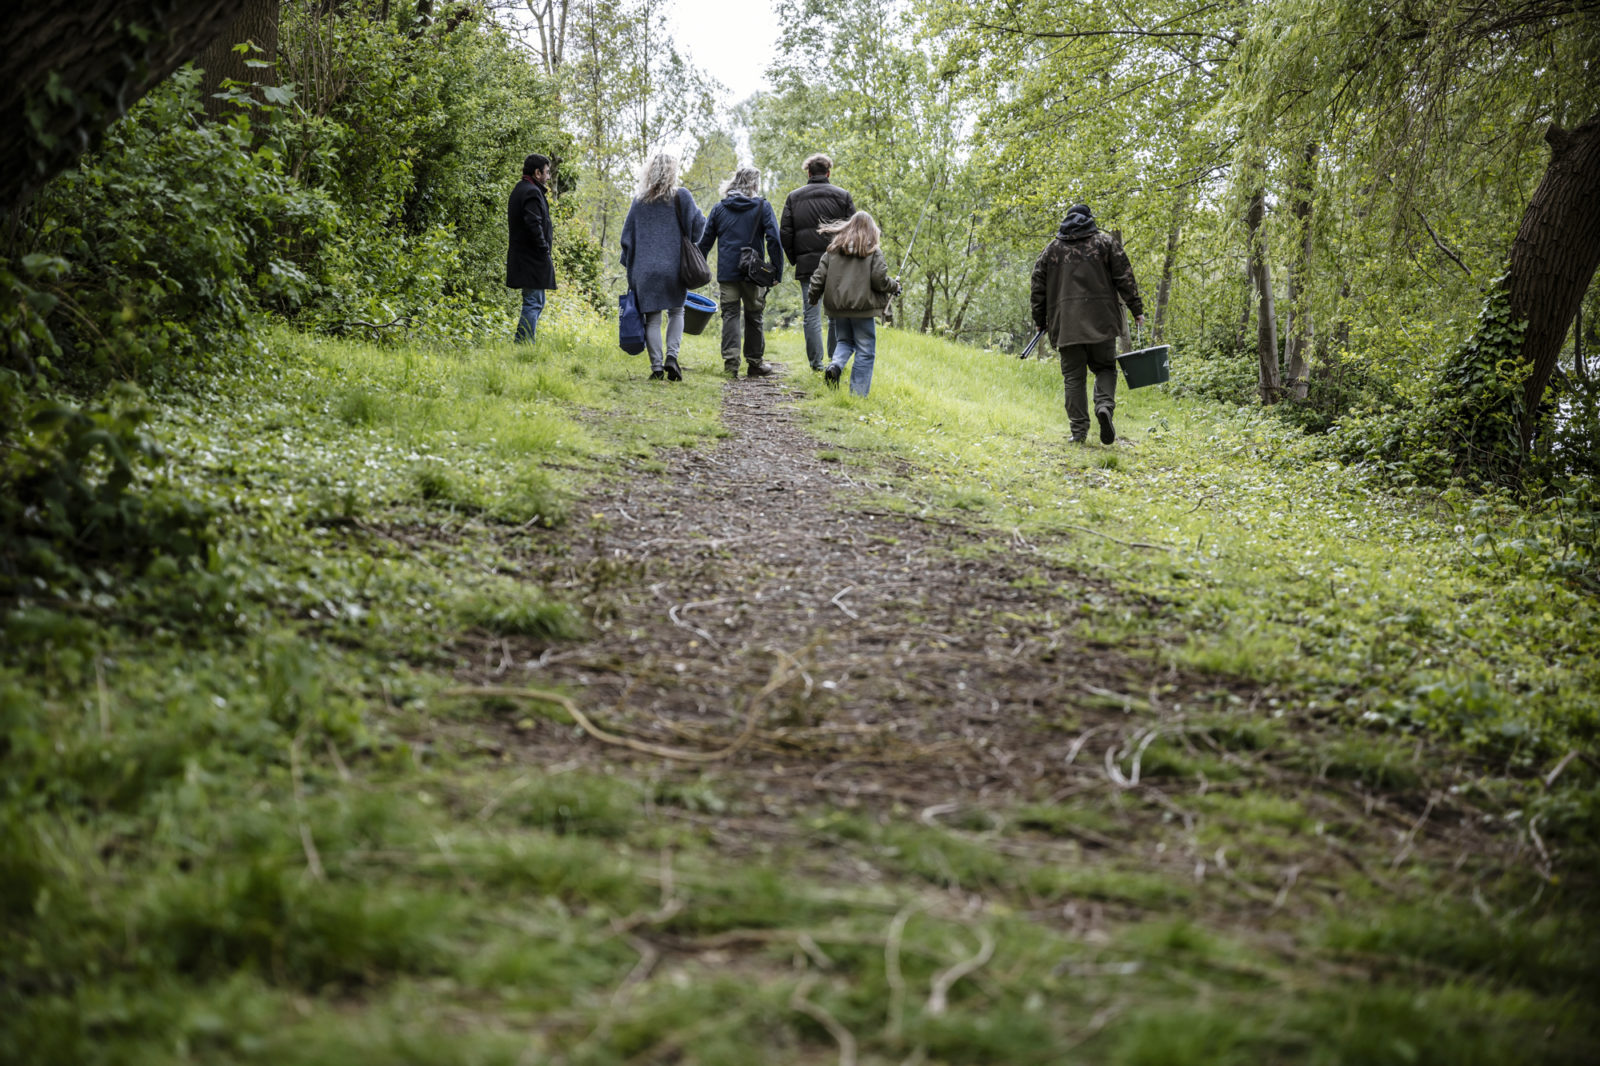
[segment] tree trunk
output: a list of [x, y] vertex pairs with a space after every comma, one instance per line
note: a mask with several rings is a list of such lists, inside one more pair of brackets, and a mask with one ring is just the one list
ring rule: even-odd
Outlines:
[[[236, 8], [237, 14], [234, 20], [213, 43], [195, 58], [194, 62], [203, 72], [201, 83], [202, 98], [208, 119], [214, 121], [235, 109], [216, 96], [225, 80], [245, 83], [278, 84], [275, 69], [279, 31], [280, 0], [244, 0]], [[255, 47], [244, 54], [235, 50], [236, 45], [247, 42]], [[256, 68], [248, 64], [263, 61], [272, 65]]]
[[208, 46], [235, 17], [236, 4], [221, 0], [81, 0], [73, 4], [18, 4], [0, 22], [0, 210], [8, 214], [22, 205], [44, 182], [73, 163], [130, 106], [182, 64]]
[[1267, 260], [1264, 235], [1262, 231], [1265, 212], [1265, 189], [1258, 189], [1251, 198], [1247, 218], [1250, 240], [1250, 274], [1258, 300], [1257, 317], [1258, 381], [1263, 404], [1276, 403], [1282, 395], [1278, 356], [1277, 329], [1270, 267]]
[[1180, 194], [1174, 205], [1173, 214], [1167, 237], [1161, 277], [1158, 287], [1152, 322], [1152, 343], [1159, 344], [1163, 340], [1176, 256], [1181, 232], [1181, 221], [1186, 205], [1184, 196]]
[[925, 275], [926, 289], [924, 311], [920, 328], [920, 332], [927, 333], [931, 332], [933, 323], [933, 312], [935, 296], [935, 281], [931, 274]]
[[1570, 132], [1552, 125], [1544, 136], [1552, 151], [1545, 175], [1529, 203], [1512, 247], [1507, 280], [1512, 321], [1526, 320], [1519, 356], [1526, 368], [1520, 441], [1525, 454], [1530, 446], [1538, 419], [1538, 410], [1568, 330], [1600, 262], [1600, 114]]
[[1313, 326], [1309, 297], [1306, 291], [1313, 248], [1312, 220], [1314, 175], [1319, 146], [1313, 142], [1306, 146], [1303, 161], [1304, 167], [1295, 184], [1295, 199], [1292, 210], [1297, 235], [1296, 258], [1292, 261], [1287, 275], [1286, 294], [1288, 305], [1286, 328], [1288, 335], [1285, 363], [1289, 394], [1293, 399], [1303, 400], [1307, 397], [1309, 372], [1307, 355], [1311, 349]]

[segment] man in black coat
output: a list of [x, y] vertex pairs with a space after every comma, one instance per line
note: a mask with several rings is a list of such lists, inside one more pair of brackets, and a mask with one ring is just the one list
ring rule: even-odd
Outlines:
[[545, 305], [546, 291], [557, 288], [552, 255], [553, 229], [546, 190], [553, 171], [551, 161], [542, 154], [530, 154], [525, 160], [523, 176], [510, 195], [508, 206], [508, 246], [506, 280], [508, 287], [522, 289], [522, 309], [514, 340], [521, 343], [534, 344], [538, 320]]
[[808, 158], [804, 164], [808, 174], [807, 184], [791, 192], [785, 200], [780, 227], [780, 243], [786, 257], [793, 266], [801, 288], [804, 329], [807, 357], [813, 371], [822, 371], [833, 353], [834, 333], [831, 322], [827, 332], [827, 349], [823, 348], [820, 306], [811, 304], [808, 293], [810, 280], [830, 239], [818, 231], [826, 222], [848, 220], [856, 211], [851, 195], [830, 182], [832, 161], [828, 156], [818, 153]]

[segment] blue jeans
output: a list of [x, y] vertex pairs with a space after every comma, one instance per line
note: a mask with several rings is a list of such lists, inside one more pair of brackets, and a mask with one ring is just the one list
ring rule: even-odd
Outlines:
[[875, 318], [830, 318], [830, 326], [837, 338], [831, 364], [842, 371], [851, 358], [852, 351], [855, 357], [850, 376], [850, 390], [854, 395], [867, 396], [870, 389], [875, 353]]
[[833, 351], [836, 341], [835, 321], [830, 317], [827, 326], [826, 344], [824, 348], [822, 325], [822, 308], [820, 304], [813, 305], [809, 300], [808, 293], [811, 275], [798, 279], [801, 288], [803, 319], [803, 330], [808, 361], [812, 370], [822, 370], [826, 364], [828, 354]]
[[531, 344], [535, 342], [538, 321], [546, 302], [546, 289], [523, 289], [521, 314], [514, 338], [516, 342]]

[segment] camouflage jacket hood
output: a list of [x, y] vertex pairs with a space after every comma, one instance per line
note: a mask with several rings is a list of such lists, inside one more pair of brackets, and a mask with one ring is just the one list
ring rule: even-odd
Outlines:
[[1036, 328], [1047, 331], [1051, 343], [1058, 349], [1073, 344], [1102, 342], [1121, 334], [1124, 320], [1118, 298], [1136, 316], [1143, 313], [1143, 304], [1129, 260], [1120, 243], [1110, 234], [1094, 228], [1090, 219], [1088, 232], [1068, 239], [1063, 232], [1048, 244], [1036, 262], [1031, 279], [1031, 309]]

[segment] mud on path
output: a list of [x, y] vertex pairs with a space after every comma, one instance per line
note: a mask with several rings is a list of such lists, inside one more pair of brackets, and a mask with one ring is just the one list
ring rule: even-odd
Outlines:
[[[1192, 882], [1223, 882], [1229, 911], [1275, 913], [1300, 894], [1336, 898], [1351, 876], [1392, 891], [1390, 857], [1451, 867], [1462, 877], [1512, 859], [1516, 841], [1489, 838], [1470, 810], [1401, 773], [1396, 789], [1317, 757], [1316, 721], [1294, 723], [1309, 739], [1293, 750], [1256, 751], [1250, 722], [1293, 711], [1254, 686], [1161, 666], [1155, 648], [1095, 640], [1094, 610], [1159, 611], [1049, 562], [1014, 535], [1001, 552], [985, 550], [985, 535], [951, 522], [881, 509], [892, 484], [824, 459], [823, 445], [805, 433], [781, 378], [728, 383], [721, 408], [729, 435], [713, 449], [665, 453], [666, 473], [624, 469], [580, 504], [565, 536], [551, 536], [530, 566], [551, 591], [582, 602], [596, 620], [589, 640], [552, 646], [498, 637], [462, 651], [472, 666], [457, 672], [463, 683], [563, 690], [592, 722], [588, 733], [509, 701], [489, 726], [501, 756], [533, 767], [611, 767], [680, 783], [710, 782], [727, 805], [710, 813], [668, 812], [700, 822], [717, 847], [737, 855], [776, 838], [810, 846], [796, 816], [841, 810], [978, 833], [1018, 822], [1013, 813], [1064, 804], [1097, 807], [1096, 817], [1024, 820], [1001, 850], [1047, 862], [1111, 861]], [[1267, 840], [1251, 825], [1245, 847], [1201, 833], [1203, 797], [1237, 797], [1259, 787], [1301, 806], [1314, 835], [1283, 825]]]

